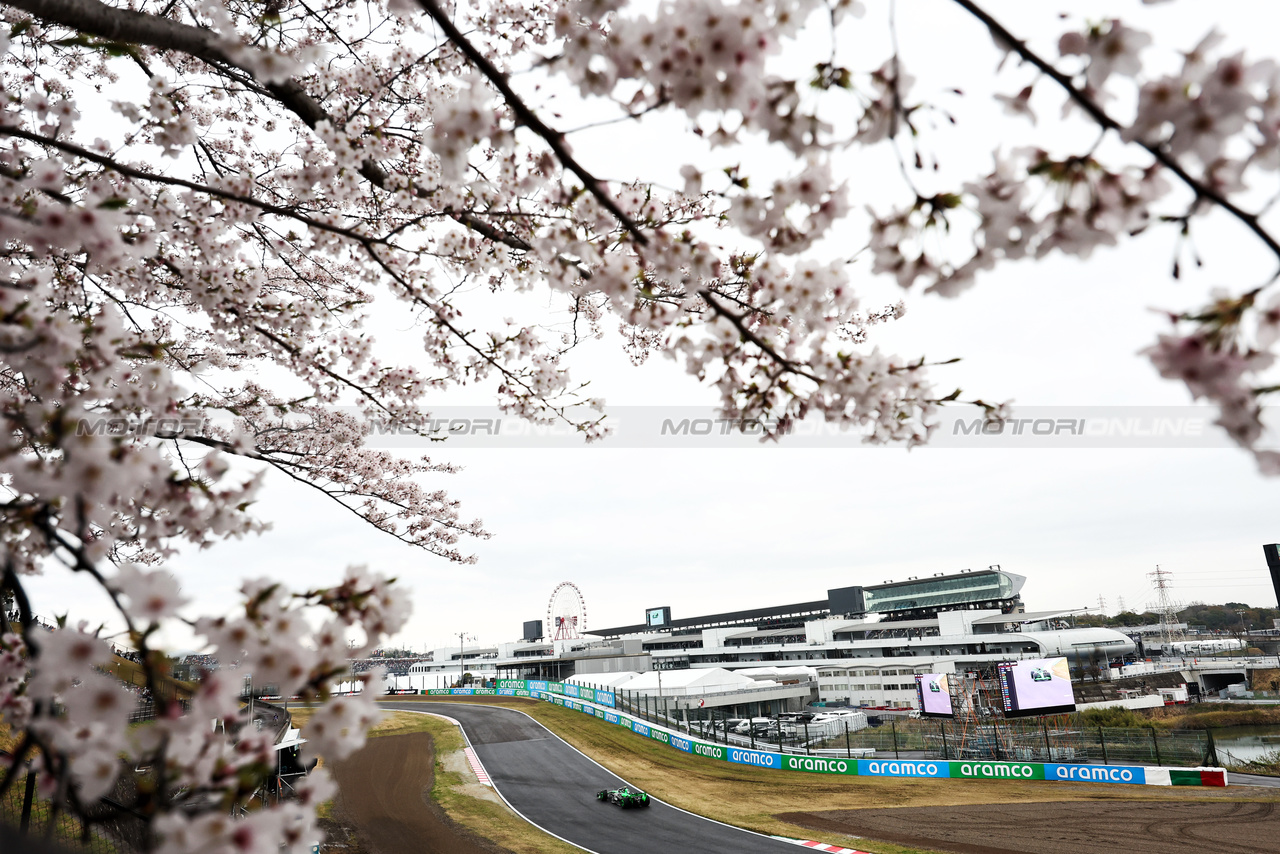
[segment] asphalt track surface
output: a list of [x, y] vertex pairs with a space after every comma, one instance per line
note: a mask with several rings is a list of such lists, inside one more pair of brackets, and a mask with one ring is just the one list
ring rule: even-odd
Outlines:
[[797, 846], [728, 826], [653, 801], [648, 809], [625, 809], [595, 800], [597, 790], [622, 787], [626, 782], [584, 756], [527, 715], [510, 709], [453, 703], [380, 703], [383, 708], [410, 711], [428, 711], [458, 720], [499, 793], [523, 816], [555, 835], [599, 854], [652, 854], [659, 851], [696, 851], [750, 854], [796, 854]]

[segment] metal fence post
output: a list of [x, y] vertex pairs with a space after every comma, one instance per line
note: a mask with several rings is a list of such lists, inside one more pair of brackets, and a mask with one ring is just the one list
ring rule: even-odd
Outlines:
[[1206, 764], [1212, 766], [1216, 766], [1220, 764], [1216, 753], [1216, 746], [1212, 730], [1210, 729], [1206, 731], [1208, 739], [1208, 746], [1206, 758]]
[[1161, 758], [1160, 750], [1155, 727], [1150, 727], [1155, 753], [1156, 763], [1157, 767], [1163, 765]]
[[19, 833], [26, 833], [29, 826], [32, 807], [35, 789], [36, 777], [36, 773], [34, 767], [29, 763], [28, 768], [23, 802], [19, 828]]
[[1047, 722], [1042, 718], [1041, 720], [1046, 750], [1046, 762], [1052, 762], [1052, 755], [1048, 731], [1047, 728]]
[[945, 723], [939, 720], [939, 725], [942, 744], [942, 759], [945, 760], [949, 759], [949, 753], [947, 741]]
[[899, 747], [896, 729], [896, 721], [891, 721], [891, 726], [893, 741], [893, 746], [895, 755], [895, 759], [899, 759]]
[[1109, 764], [1109, 760], [1106, 747], [1105, 738], [1105, 732], [1101, 726], [1099, 726], [1098, 730], [1104, 765]]
[[848, 724], [847, 720], [842, 723], [844, 723], [844, 729], [846, 745], [847, 758], [851, 758], [851, 748], [850, 744]]
[[784, 752], [781, 720], [780, 719], [776, 721], [777, 725], [778, 741], [779, 755]]
[[811, 754], [811, 742], [808, 721], [804, 721], [804, 725], [806, 754]]

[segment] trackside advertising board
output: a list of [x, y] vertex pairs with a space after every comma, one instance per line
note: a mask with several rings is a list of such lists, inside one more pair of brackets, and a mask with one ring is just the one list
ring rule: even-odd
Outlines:
[[[594, 702], [612, 708], [616, 706], [615, 692], [571, 683], [558, 683], [545, 680], [497, 680], [496, 684], [499, 691], [506, 689], [522, 690], [529, 692], [547, 692]], [[530, 696], [530, 694], [520, 694], [516, 696]]]
[[482, 688], [450, 688], [446, 689], [427, 689], [427, 695], [438, 696], [493, 696], [499, 693], [498, 689]]
[[[428, 694], [468, 694], [519, 692], [575, 710], [628, 729], [637, 735], [666, 744], [682, 752], [712, 760], [772, 769], [851, 776], [1026, 780], [1186, 786], [1227, 786], [1226, 772], [1220, 768], [1165, 768], [1161, 767], [990, 761], [955, 761], [932, 759], [853, 759], [844, 757], [783, 754], [701, 741], [684, 733], [638, 719], [613, 708], [614, 692], [595, 691], [596, 702], [575, 699], [564, 690], [556, 691], [558, 684], [527, 680], [500, 680], [496, 689], [431, 689]], [[607, 706], [599, 701], [606, 695], [609, 701]], [[582, 686], [574, 686], [580, 696]]]

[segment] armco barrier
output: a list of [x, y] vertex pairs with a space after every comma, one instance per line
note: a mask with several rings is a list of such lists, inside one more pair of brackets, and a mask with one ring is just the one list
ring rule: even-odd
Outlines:
[[668, 728], [640, 720], [615, 709], [616, 693], [577, 685], [536, 680], [498, 680], [496, 689], [428, 689], [429, 695], [492, 695], [529, 696], [556, 704], [626, 728], [636, 734], [663, 743], [681, 751], [709, 759], [764, 768], [850, 776], [919, 777], [962, 779], [997, 779], [1186, 786], [1227, 786], [1227, 774], [1223, 768], [1175, 768], [1140, 766], [987, 761], [857, 759], [776, 753], [705, 742]]

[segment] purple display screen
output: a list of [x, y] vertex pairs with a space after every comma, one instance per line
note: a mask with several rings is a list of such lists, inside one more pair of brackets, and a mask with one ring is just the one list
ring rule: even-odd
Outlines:
[[922, 715], [941, 717], [952, 717], [953, 713], [948, 674], [929, 673], [916, 676], [919, 704]]
[[1075, 707], [1068, 665], [1065, 657], [1004, 663], [1000, 665], [1000, 676], [1005, 716], [1020, 716], [1074, 711]]

